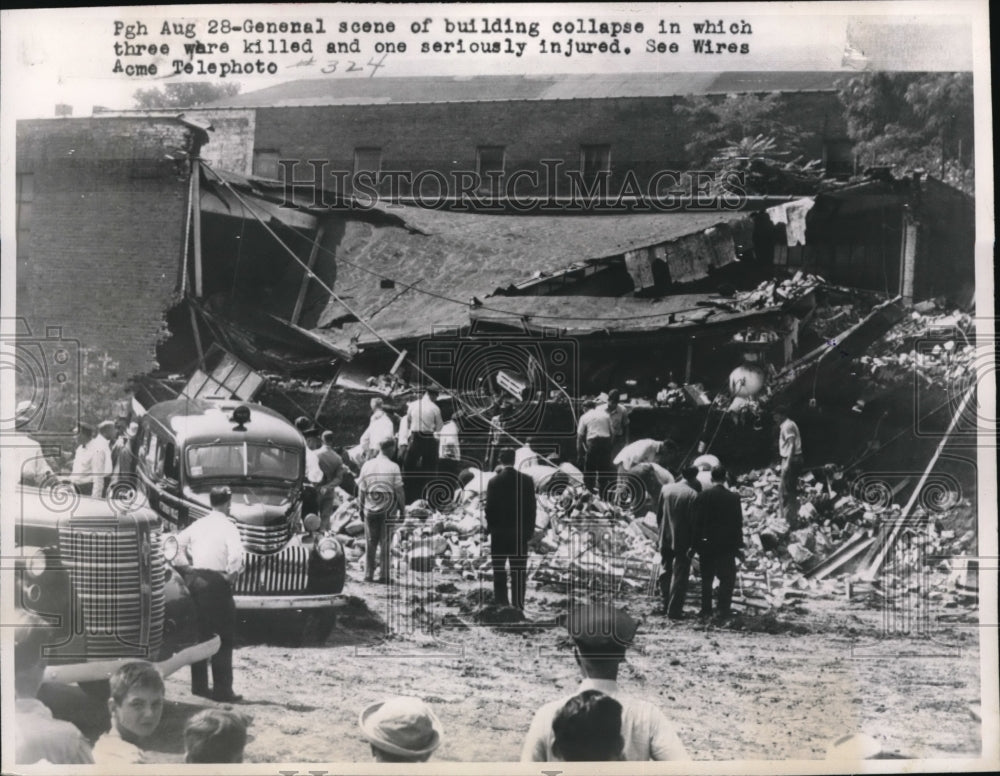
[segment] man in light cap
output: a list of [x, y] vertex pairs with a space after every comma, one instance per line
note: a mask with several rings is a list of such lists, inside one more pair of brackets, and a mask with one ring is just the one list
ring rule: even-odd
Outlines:
[[360, 713], [359, 724], [363, 736], [370, 744], [373, 757], [378, 762], [402, 763], [426, 761], [442, 742], [443, 729], [437, 717], [427, 704], [415, 697], [399, 696], [369, 706]]
[[521, 762], [544, 762], [558, 760], [553, 751], [553, 719], [569, 698], [588, 690], [597, 690], [617, 700], [622, 706], [621, 734], [625, 742], [622, 759], [627, 761], [666, 760], [685, 760], [689, 758], [671, 723], [653, 703], [622, 693], [617, 684], [618, 670], [635, 635], [639, 624], [627, 613], [608, 604], [576, 606], [568, 612], [567, 627], [574, 644], [574, 654], [584, 679], [573, 693], [543, 706], [536, 712], [523, 746]]

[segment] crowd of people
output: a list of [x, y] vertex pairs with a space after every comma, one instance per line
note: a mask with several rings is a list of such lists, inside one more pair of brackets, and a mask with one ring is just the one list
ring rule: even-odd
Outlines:
[[29, 401], [25, 400], [18, 403], [15, 410], [15, 430], [7, 436], [5, 443], [11, 450], [21, 483], [39, 487], [52, 486], [60, 482], [68, 482], [79, 495], [105, 497], [116, 482], [125, 481], [132, 483], [136, 471], [138, 423], [127, 416], [100, 421], [96, 425], [81, 423], [77, 425], [73, 457], [66, 473], [56, 474], [38, 442], [28, 435], [25, 430], [39, 409]]
[[[617, 672], [635, 638], [639, 623], [626, 612], [609, 604], [575, 606], [567, 612], [566, 625], [582, 680], [573, 693], [540, 706], [528, 724], [520, 756], [523, 762], [629, 760], [683, 760], [689, 757], [671, 722], [656, 705], [621, 690]], [[50, 633], [41, 617], [23, 614], [15, 630], [16, 707], [14, 740], [17, 764], [90, 764], [121, 769], [153, 761], [149, 753], [158, 732], [166, 701], [164, 681], [153, 664], [140, 660], [124, 663], [111, 676], [108, 706], [111, 727], [92, 744], [71, 722], [53, 719], [51, 711], [35, 698], [44, 670], [43, 650]], [[375, 762], [402, 763], [427, 761], [445, 741], [444, 727], [430, 704], [416, 697], [396, 696], [366, 706], [358, 715], [359, 736], [369, 744]], [[213, 707], [198, 710], [185, 721], [182, 734], [185, 763], [241, 763], [248, 738], [249, 718], [227, 707]]]
[[[591, 403], [576, 426], [580, 480], [602, 493], [619, 494], [629, 480], [640, 485], [641, 495], [632, 499], [655, 506], [662, 571], [659, 580], [663, 611], [671, 620], [682, 620], [692, 560], [698, 556], [701, 580], [700, 616], [730, 616], [738, 561], [743, 551], [741, 498], [728, 487], [728, 472], [716, 455], [702, 454], [674, 476], [667, 467], [669, 441], [645, 438], [629, 441], [629, 415], [613, 389], [603, 404]], [[354, 451], [335, 448], [332, 432], [321, 432], [305, 417], [294, 421], [307, 443], [305, 476], [314, 489], [314, 507], [327, 529], [341, 489], [356, 492], [366, 538], [364, 582], [389, 583], [391, 532], [430, 474], [457, 475], [462, 467], [462, 412], [456, 411], [445, 423], [435, 390], [427, 389], [397, 421], [376, 397], [369, 422]], [[688, 756], [669, 721], [655, 705], [620, 691], [617, 672], [636, 633], [637, 623], [623, 610], [597, 605], [571, 608], [566, 622], [583, 679], [577, 691], [541, 707], [531, 720], [521, 755], [522, 761], [579, 760], [677, 760]], [[164, 683], [154, 666], [140, 661], [122, 666], [111, 679], [111, 728], [91, 746], [71, 723], [56, 720], [34, 696], [41, 682], [43, 629], [36, 621], [17, 627], [17, 750], [19, 762], [126, 764], [144, 762], [143, 745], [156, 730], [164, 706]], [[191, 666], [191, 693], [227, 704], [241, 701], [233, 687], [232, 653], [237, 623], [232, 588], [243, 567], [243, 550], [239, 532], [229, 516], [230, 489], [221, 485], [210, 492], [211, 511], [179, 532], [176, 565], [197, 604], [201, 639], [218, 635], [222, 645], [212, 659]], [[493, 471], [483, 476], [495, 603], [525, 610], [529, 546], [536, 534], [537, 482], [530, 473], [551, 463], [526, 441], [518, 449], [506, 443], [501, 405], [489, 451]], [[360, 732], [378, 762], [416, 762], [428, 759], [445, 739], [440, 720], [426, 703], [411, 697], [395, 697], [367, 707], [359, 715]], [[69, 482], [82, 494], [104, 495], [115, 479], [135, 473], [135, 424], [105, 421], [94, 427], [81, 424]], [[245, 718], [235, 712], [211, 707], [191, 717], [184, 730], [187, 762], [240, 762], [247, 737]], [[778, 408], [782, 511], [787, 515], [796, 510], [795, 493], [802, 466], [802, 444], [797, 425]], [[54, 476], [36, 443], [24, 434], [22, 481], [40, 484]], [[31, 407], [18, 405], [18, 423], [30, 416]]]

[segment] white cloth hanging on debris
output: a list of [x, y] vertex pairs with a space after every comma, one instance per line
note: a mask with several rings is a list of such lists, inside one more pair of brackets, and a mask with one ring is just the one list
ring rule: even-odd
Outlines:
[[654, 279], [652, 265], [652, 250], [643, 248], [633, 251], [628, 251], [624, 254], [626, 269], [632, 280], [636, 291], [642, 290], [654, 286]]
[[804, 198], [768, 208], [766, 212], [773, 224], [786, 224], [786, 240], [789, 247], [806, 244], [806, 216], [815, 203], [815, 198]]

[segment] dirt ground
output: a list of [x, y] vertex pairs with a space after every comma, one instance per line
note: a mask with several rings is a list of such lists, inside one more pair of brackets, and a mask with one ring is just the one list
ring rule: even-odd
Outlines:
[[[619, 601], [644, 622], [619, 679], [624, 689], [658, 703], [675, 725], [692, 758], [700, 760], [823, 759], [829, 742], [846, 733], [865, 732], [882, 742], [884, 749], [915, 757], [973, 757], [979, 754], [981, 731], [970, 709], [981, 701], [976, 613], [956, 608], [931, 613], [933, 639], [885, 635], [883, 610], [870, 602], [808, 599], [772, 614], [738, 617], [725, 627], [693, 619], [675, 623], [654, 613], [659, 602], [641, 595]], [[439, 761], [516, 761], [534, 710], [544, 702], [573, 693], [580, 677], [565, 635], [553, 620], [566, 606], [565, 590], [529, 588], [528, 624], [501, 629], [476, 623], [477, 605], [491, 602], [490, 584], [438, 576], [421, 588], [385, 587], [350, 579], [334, 622], [315, 616], [304, 629], [302, 615], [267, 616], [244, 624], [242, 643], [235, 656], [237, 688], [246, 698], [238, 708], [252, 719], [245, 762], [368, 762], [371, 753], [357, 731], [358, 712], [369, 704], [395, 694], [417, 695], [434, 706], [446, 730], [445, 742], [434, 756]], [[183, 721], [208, 702], [189, 694], [187, 669], [167, 679], [167, 709], [149, 752], [155, 762], [181, 762]], [[422, 620], [439, 626], [435, 636], [418, 626]], [[387, 618], [399, 632], [387, 637]]]

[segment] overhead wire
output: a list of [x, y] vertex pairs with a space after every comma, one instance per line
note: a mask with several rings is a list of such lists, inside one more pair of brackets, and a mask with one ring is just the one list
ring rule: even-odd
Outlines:
[[[326, 283], [314, 273], [253, 208], [245, 200], [232, 185], [207, 165], [202, 164], [203, 168], [214, 176], [224, 188], [228, 189], [242, 206], [250, 213], [282, 248], [299, 264], [310, 278], [316, 282], [351, 314], [373, 335], [398, 356], [402, 357], [412, 365], [420, 375], [426, 379], [431, 385], [450, 393], [448, 389], [419, 365], [405, 355], [406, 351], [400, 349], [382, 335], [362, 317], [356, 312]], [[480, 414], [480, 410], [469, 405], [456, 393], [453, 397], [462, 409], [473, 414]], [[525, 443], [502, 428], [497, 428], [497, 432], [521, 446]]]

